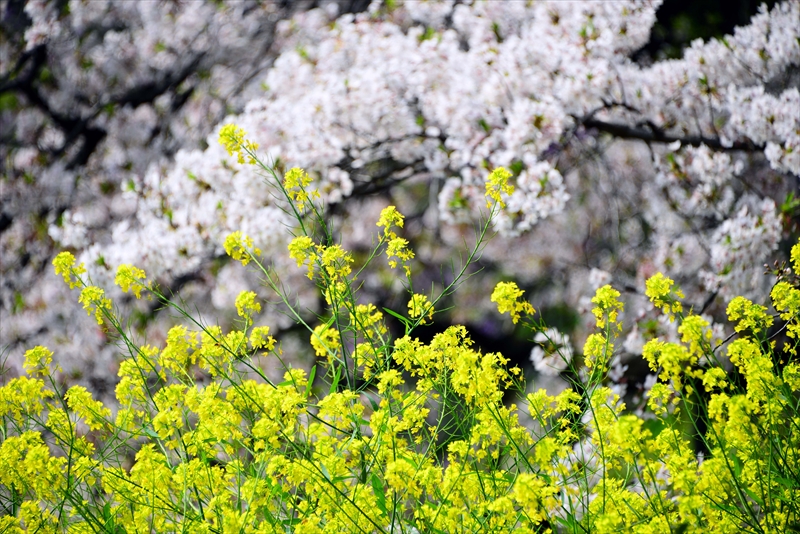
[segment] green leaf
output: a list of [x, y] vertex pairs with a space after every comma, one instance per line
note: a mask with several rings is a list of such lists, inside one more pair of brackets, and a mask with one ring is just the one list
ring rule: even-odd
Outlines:
[[305, 396], [308, 397], [312, 387], [313, 382], [315, 378], [317, 367], [318, 366], [314, 365], [311, 370], [309, 374], [306, 387]]
[[329, 394], [331, 394], [335, 392], [338, 386], [339, 381], [341, 376], [341, 372], [340, 368], [337, 367], [334, 372], [333, 381], [332, 379], [331, 385], [329, 390]]
[[386, 499], [384, 490], [383, 485], [377, 474], [373, 472], [370, 479], [371, 483], [379, 510], [385, 514], [387, 514], [386, 503]]
[[396, 318], [402, 322], [405, 326], [409, 326], [412, 322], [407, 318], [387, 308], [382, 308], [386, 313]]

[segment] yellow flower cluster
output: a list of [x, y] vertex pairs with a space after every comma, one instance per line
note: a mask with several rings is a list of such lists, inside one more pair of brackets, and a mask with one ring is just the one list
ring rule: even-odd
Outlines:
[[755, 334], [766, 330], [772, 325], [773, 319], [767, 312], [767, 307], [752, 303], [750, 300], [740, 296], [734, 298], [729, 304], [727, 308], [727, 313], [729, 321], [739, 321], [734, 328], [736, 332], [742, 332], [749, 329]]
[[126, 293], [132, 291], [137, 299], [141, 298], [141, 291], [148, 288], [142, 282], [146, 277], [145, 271], [129, 264], [123, 264], [118, 267], [114, 282]]
[[619, 313], [623, 311], [624, 307], [623, 303], [619, 299], [620, 293], [609, 285], [606, 285], [597, 289], [596, 293], [591, 302], [596, 305], [592, 311], [596, 318], [596, 323], [598, 327], [603, 328], [616, 324], [620, 331], [623, 325], [619, 321]]
[[246, 161], [250, 164], [256, 164], [255, 152], [258, 148], [258, 144], [245, 139], [246, 133], [243, 129], [233, 124], [225, 124], [220, 130], [219, 137], [219, 141], [225, 148], [229, 156], [236, 155], [238, 163], [245, 164], [245, 155], [249, 156]]
[[66, 251], [58, 254], [54, 259], [52, 263], [55, 269], [55, 273], [62, 276], [71, 289], [77, 287], [83, 283], [79, 276], [86, 273], [85, 267], [82, 263], [76, 266], [74, 255]]
[[409, 317], [413, 319], [419, 319], [419, 324], [426, 324], [426, 317], [428, 321], [433, 318], [434, 310], [433, 304], [430, 301], [426, 295], [418, 294], [413, 294], [408, 303]]
[[261, 250], [254, 247], [254, 243], [252, 239], [244, 234], [240, 231], [235, 231], [227, 236], [224, 242], [224, 248], [227, 254], [232, 258], [240, 262], [244, 267], [256, 256], [261, 255]]
[[[29, 350], [23, 359], [29, 375], [9, 380], [0, 389], [0, 493], [12, 496], [0, 523], [2, 532], [247, 532], [251, 533], [428, 532], [528, 532], [665, 533], [784, 532], [800, 522], [797, 467], [800, 463], [800, 409], [800, 367], [795, 356], [800, 292], [795, 279], [782, 279], [773, 290], [773, 305], [785, 323], [791, 351], [777, 352], [767, 335], [770, 319], [764, 308], [743, 299], [733, 300], [728, 310], [739, 334], [725, 349], [738, 374], [731, 378], [716, 357], [707, 320], [695, 315], [683, 316], [670, 280], [658, 275], [648, 282], [648, 297], [678, 322], [679, 341], [649, 340], [642, 352], [659, 379], [647, 395], [650, 420], [630, 412], [594, 369], [606, 368], [614, 352], [608, 327], [620, 321], [619, 293], [607, 285], [595, 294], [597, 327], [583, 347], [590, 378], [553, 396], [541, 389], [525, 396], [526, 409], [507, 402], [509, 388], [517, 387], [521, 372], [499, 353], [478, 351], [464, 326], [451, 326], [426, 343], [406, 335], [391, 342], [381, 313], [374, 305], [350, 303], [313, 330], [310, 343], [335, 378], [327, 394], [317, 393], [314, 377], [301, 369], [287, 369], [280, 384], [273, 384], [254, 361], [256, 350], [272, 351], [276, 342], [266, 326], [225, 332], [218, 326], [194, 330], [178, 324], [169, 330], [163, 347], [128, 345], [131, 355], [120, 363], [116, 415], [80, 385], [61, 393], [49, 369], [53, 354], [43, 346]], [[514, 318], [534, 312], [515, 283], [501, 283], [492, 299]], [[253, 292], [243, 292], [236, 300], [237, 311], [246, 318], [261, 310]], [[429, 300], [413, 294], [408, 315], [430, 318]], [[355, 362], [363, 371], [357, 380], [344, 355], [353, 347], [370, 347]], [[73, 259], [64, 256], [56, 268], [73, 284]], [[92, 306], [106, 298], [86, 285], [80, 297]], [[325, 251], [313, 245], [301, 250], [319, 256], [320, 270], [328, 275]], [[536, 424], [520, 424], [520, 411]], [[703, 441], [703, 457], [696, 452], [695, 440]], [[110, 304], [101, 310], [113, 318]]]
[[409, 247], [408, 240], [398, 237], [391, 227], [403, 228], [404, 222], [404, 218], [402, 214], [398, 212], [395, 206], [388, 206], [382, 210], [377, 226], [384, 228], [384, 234], [381, 240], [387, 242], [386, 252], [388, 263], [391, 268], [396, 268], [398, 265], [398, 260], [403, 265], [406, 275], [410, 277], [410, 269], [406, 263], [415, 257], [414, 253]]
[[261, 304], [256, 301], [256, 294], [252, 291], [243, 291], [236, 297], [235, 306], [239, 316], [250, 320], [253, 314], [261, 312]]
[[346, 251], [339, 245], [326, 246], [322, 244], [317, 244], [309, 236], [297, 236], [289, 243], [288, 248], [291, 258], [296, 260], [298, 268], [307, 262], [308, 268], [308, 278], [313, 279], [317, 268], [321, 269], [324, 284], [329, 292], [325, 295], [330, 305], [333, 300], [330, 291], [340, 289], [342, 285], [336, 285], [344, 280], [351, 272], [351, 265], [353, 261], [352, 254]]
[[300, 212], [304, 211], [308, 202], [320, 198], [319, 191], [315, 189], [310, 191], [306, 188], [311, 184], [312, 180], [310, 176], [302, 169], [295, 167], [286, 172], [284, 176], [283, 186], [284, 190]]
[[509, 179], [513, 176], [508, 170], [502, 167], [498, 167], [492, 171], [486, 180], [486, 190], [485, 195], [487, 199], [487, 208], [491, 208], [493, 200], [500, 208], [506, 207], [502, 195], [511, 195], [514, 191], [514, 187], [509, 183]]
[[671, 290], [675, 282], [659, 272], [646, 281], [646, 289], [645, 294], [656, 307], [662, 309], [663, 313], [668, 314], [671, 321], [675, 320], [675, 314], [682, 312], [682, 305], [678, 299], [682, 299], [685, 295], [679, 290]]
[[499, 313], [510, 313], [514, 325], [518, 322], [522, 312], [528, 315], [532, 315], [536, 312], [531, 304], [520, 299], [524, 293], [514, 282], [499, 282], [496, 286], [491, 296], [491, 302], [497, 303]]
[[110, 313], [112, 305], [111, 300], [105, 296], [105, 291], [97, 286], [87, 286], [82, 289], [79, 301], [90, 316], [94, 310], [96, 320], [99, 325], [103, 325], [105, 320], [105, 315]]

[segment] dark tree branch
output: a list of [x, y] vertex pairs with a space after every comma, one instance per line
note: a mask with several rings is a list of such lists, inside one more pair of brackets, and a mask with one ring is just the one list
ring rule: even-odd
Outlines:
[[651, 123], [647, 123], [647, 127], [633, 126], [626, 124], [607, 122], [590, 117], [583, 119], [578, 119], [579, 123], [587, 129], [594, 129], [624, 139], [633, 139], [640, 140], [650, 143], [662, 143], [666, 144], [678, 142], [685, 146], [696, 146], [705, 145], [714, 150], [721, 151], [743, 151], [752, 152], [763, 151], [765, 147], [749, 141], [735, 141], [729, 146], [723, 145], [719, 138], [699, 136], [678, 136], [665, 133], [662, 129], [656, 127]]

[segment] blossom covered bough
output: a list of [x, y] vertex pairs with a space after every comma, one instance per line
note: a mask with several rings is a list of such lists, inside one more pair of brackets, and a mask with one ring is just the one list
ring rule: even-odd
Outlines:
[[[235, 120], [279, 171], [300, 165], [341, 220], [355, 222], [393, 202], [411, 214], [405, 238], [413, 244], [428, 281], [442, 283], [439, 266], [446, 263], [483, 205], [484, 177], [495, 167], [508, 167], [514, 187], [494, 223], [504, 239], [490, 242], [484, 254], [490, 276], [469, 278], [472, 289], [454, 295], [453, 322], [480, 323], [490, 311], [486, 303], [469, 300], [509, 277], [528, 288], [547, 286], [538, 299], [580, 310], [593, 290], [590, 272], [610, 272], [621, 287], [640, 288], [644, 279], [660, 269], [678, 280], [695, 308], [721, 316], [722, 298], [740, 294], [762, 300], [769, 289], [761, 271], [797, 216], [796, 192], [799, 168], [800, 95], [792, 74], [800, 63], [800, 3], [790, 0], [758, 13], [749, 25], [720, 40], [693, 43], [680, 59], [641, 64], [630, 59], [647, 41], [659, 2], [568, 3], [450, 2], [373, 3], [367, 13], [339, 15], [331, 10], [312, 10], [280, 23], [275, 46], [282, 51], [271, 66], [264, 65]], [[130, 213], [93, 225], [92, 210], [77, 206], [49, 227], [50, 235], [63, 246], [74, 248], [95, 282], [109, 289], [117, 265], [136, 264], [164, 283], [191, 278], [213, 287], [214, 302], [225, 308], [238, 289], [236, 264], [219, 265], [225, 236], [240, 229], [291, 276], [291, 287], [313, 310], [314, 290], [292, 271], [282, 228], [289, 222], [255, 168], [230, 156], [216, 142], [216, 129], [204, 149], [187, 147], [131, 176], [131, 190], [113, 198], [131, 203]], [[653, 320], [643, 295], [630, 291], [636, 323], [624, 347], [641, 351], [643, 326]], [[367, 249], [375, 235], [362, 223], [349, 239], [351, 247]], [[377, 277], [364, 283], [375, 294], [398, 292]], [[585, 324], [565, 333], [579, 341], [589, 333]], [[677, 336], [668, 321], [658, 327]]]

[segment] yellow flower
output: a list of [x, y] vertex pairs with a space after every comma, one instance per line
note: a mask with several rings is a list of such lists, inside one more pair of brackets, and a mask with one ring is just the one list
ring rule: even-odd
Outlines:
[[590, 369], [594, 367], [598, 367], [603, 374], [607, 369], [607, 364], [613, 351], [613, 344], [609, 342], [603, 334], [595, 333], [588, 336], [583, 349], [586, 367]]
[[70, 388], [65, 395], [65, 399], [69, 408], [85, 421], [90, 430], [98, 430], [107, 424], [111, 415], [111, 411], [103, 405], [102, 401], [95, 401], [92, 397], [91, 393], [82, 386], [77, 385]]
[[240, 231], [235, 231], [227, 236], [224, 242], [224, 248], [227, 254], [232, 258], [240, 262], [244, 267], [251, 261], [252, 257], [262, 254], [259, 248], [254, 248], [254, 244], [252, 239], [244, 234]]
[[302, 169], [295, 167], [285, 173], [284, 177], [283, 186], [286, 193], [296, 205], [299, 211], [303, 211], [306, 207], [306, 203], [312, 199], [320, 197], [319, 191], [315, 190], [308, 191], [306, 189], [313, 179]]
[[[611, 324], [617, 323], [618, 319], [618, 315], [624, 308], [623, 303], [617, 299], [620, 295], [619, 291], [613, 289], [611, 285], [606, 285], [597, 289], [595, 296], [590, 300], [597, 305], [592, 311], [596, 318], [598, 327], [604, 328], [606, 326], [605, 319]], [[621, 323], [618, 328], [621, 328]]]
[[266, 351], [272, 351], [276, 343], [275, 338], [269, 335], [270, 328], [267, 326], [258, 326], [260, 327], [255, 327], [251, 330], [250, 339], [251, 346], [255, 349], [262, 349]]
[[685, 297], [680, 290], [673, 290], [671, 289], [674, 284], [673, 280], [664, 276], [660, 271], [646, 281], [646, 295], [655, 306], [662, 309], [665, 314], [674, 314], [682, 311], [682, 305], [677, 299]]
[[509, 171], [502, 167], [498, 167], [487, 177], [485, 186], [486, 190], [485, 196], [488, 198], [487, 207], [491, 208], [491, 201], [493, 200], [502, 208], [506, 207], [502, 199], [502, 194], [511, 195], [514, 191], [514, 187], [507, 182], [513, 176]]
[[378, 221], [376, 225], [383, 228], [386, 235], [392, 233], [390, 229], [393, 225], [402, 228], [404, 225], [404, 216], [397, 210], [395, 206], [388, 206], [382, 210]]
[[24, 366], [28, 374], [39, 374], [45, 377], [48, 373], [48, 368], [52, 361], [53, 352], [42, 346], [37, 346], [27, 351], [24, 356]]
[[104, 321], [103, 314], [103, 310], [110, 311], [111, 309], [111, 300], [105, 297], [104, 289], [94, 286], [88, 286], [83, 289], [79, 298], [79, 302], [82, 303], [84, 308], [87, 312], [87, 314], [91, 314], [91, 307], [94, 306], [95, 316], [99, 325], [102, 325]]
[[391, 268], [397, 267], [398, 262], [390, 258], [396, 257], [403, 263], [414, 258], [415, 254], [408, 247], [408, 240], [401, 238], [395, 237], [389, 240], [386, 251], [387, 258], [389, 258], [388, 263]]
[[432, 320], [434, 309], [427, 296], [420, 294], [413, 294], [412, 297], [408, 303], [409, 316], [413, 319], [422, 318], [419, 324], [425, 324], [426, 322], [425, 317]]
[[254, 152], [258, 149], [258, 144], [245, 140], [246, 132], [241, 128], [233, 124], [226, 124], [220, 130], [219, 137], [219, 141], [225, 148], [229, 156], [237, 154], [237, 161], [241, 164], [245, 163], [243, 151], [248, 154], [248, 163], [255, 164]]
[[339, 332], [332, 326], [327, 324], [316, 326], [310, 338], [311, 344], [314, 349], [317, 356], [327, 356], [330, 360], [333, 354], [335, 354], [341, 346], [341, 342]]
[[800, 240], [798, 240], [798, 243], [793, 246], [790, 253], [790, 258], [793, 265], [793, 269], [796, 275], [800, 275]]
[[514, 282], [499, 282], [496, 286], [491, 296], [491, 302], [496, 302], [499, 313], [504, 313], [509, 312], [515, 325], [518, 321], [522, 312], [531, 315], [536, 312], [530, 303], [520, 300], [524, 293]]
[[751, 329], [754, 335], [768, 328], [772, 325], [773, 320], [771, 316], [767, 314], [767, 308], [763, 306], [753, 303], [744, 297], [739, 296], [733, 299], [729, 304], [726, 311], [730, 321], [740, 321], [734, 328], [736, 332], [741, 332], [747, 329]]
[[146, 278], [145, 271], [129, 264], [123, 264], [118, 267], [114, 282], [126, 293], [132, 291], [137, 299], [141, 298], [141, 291], [147, 287], [140, 281]]
[[246, 317], [249, 319], [253, 313], [258, 313], [261, 311], [261, 307], [260, 303], [256, 302], [256, 294], [252, 291], [242, 291], [237, 297], [235, 303], [238, 315], [241, 317]]
[[75, 267], [75, 256], [69, 252], [60, 252], [54, 259], [52, 263], [57, 275], [62, 275], [66, 283], [69, 284], [70, 288], [74, 288], [82, 283], [78, 277], [86, 272], [85, 266], [82, 263]]

